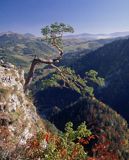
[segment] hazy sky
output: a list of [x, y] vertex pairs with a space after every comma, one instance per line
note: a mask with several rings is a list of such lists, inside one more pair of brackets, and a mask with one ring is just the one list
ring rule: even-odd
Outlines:
[[11, 31], [23, 33], [29, 32], [40, 36], [40, 31], [43, 26], [55, 22], [63, 22], [67, 24], [71, 24], [75, 29], [75, 33], [82, 33], [86, 32], [91, 33], [107, 33], [121, 31], [129, 31], [129, 0], [0, 0], [0, 32], [7, 31]]

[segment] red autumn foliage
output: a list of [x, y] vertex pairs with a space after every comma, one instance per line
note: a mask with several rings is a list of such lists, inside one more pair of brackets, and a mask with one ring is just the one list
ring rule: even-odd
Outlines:
[[[119, 160], [118, 156], [112, 151], [110, 151], [109, 147], [111, 144], [111, 142], [110, 141], [106, 139], [106, 135], [101, 135], [99, 138], [99, 143], [95, 144], [92, 150], [93, 154], [94, 155], [96, 159], [94, 160]], [[93, 159], [89, 159], [87, 160], [91, 160]]]
[[91, 140], [96, 138], [96, 136], [92, 135], [86, 138], [82, 138], [78, 140], [80, 141], [77, 141], [84, 146], [88, 144], [89, 144], [89, 143]]

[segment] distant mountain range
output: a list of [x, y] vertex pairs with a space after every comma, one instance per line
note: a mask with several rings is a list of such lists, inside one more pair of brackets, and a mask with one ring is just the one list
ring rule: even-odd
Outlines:
[[29, 38], [36, 38], [36, 36], [34, 34], [28, 33], [23, 34], [17, 33], [10, 31], [6, 32], [0, 32], [0, 36], [5, 35], [17, 35], [15, 34]]
[[47, 45], [45, 42], [41, 41], [41, 38], [35, 36], [29, 33], [23, 34], [16, 33], [12, 32], [8, 31], [10, 32], [4, 32], [0, 33], [0, 57], [2, 57], [4, 56], [7, 60], [16, 65], [27, 66], [29, 65], [31, 60], [32, 60], [34, 55], [41, 56], [39, 57], [45, 56], [49, 56], [53, 54], [54, 53], [54, 49]]
[[129, 31], [125, 32], [116, 32], [108, 34], [92, 34], [86, 33], [74, 35], [71, 35], [65, 36], [65, 39], [74, 39], [72, 38], [77, 39], [82, 39], [89, 40], [104, 39], [115, 38], [129, 36]]
[[[34, 35], [29, 33], [21, 34], [9, 31], [7, 32], [1, 32], [0, 35], [0, 57], [3, 56], [7, 58], [11, 63], [15, 63], [17, 65], [28, 66], [28, 65], [32, 59], [34, 55], [43, 56], [52, 56], [55, 51], [54, 49], [49, 46], [43, 41], [41, 41], [41, 37], [37, 37]], [[64, 39], [64, 51], [65, 53], [70, 52], [79, 52], [85, 50], [83, 49], [87, 49], [87, 52], [94, 50], [102, 46], [107, 43], [111, 42], [112, 40], [112, 39], [97, 41], [99, 40], [93, 41], [88, 41], [84, 39]]]
[[[129, 36], [129, 31], [125, 31], [127, 32], [115, 32], [107, 34], [98, 34], [86, 33], [76, 34], [64, 36], [64, 39], [80, 39], [91, 40], [102, 39], [115, 38]], [[6, 34], [6, 35], [13, 34], [11, 35], [16, 34], [17, 34], [30, 38], [36, 38], [38, 37], [33, 34], [29, 33], [22, 34], [10, 31], [6, 31], [8, 32], [0, 32], [0, 36]]]

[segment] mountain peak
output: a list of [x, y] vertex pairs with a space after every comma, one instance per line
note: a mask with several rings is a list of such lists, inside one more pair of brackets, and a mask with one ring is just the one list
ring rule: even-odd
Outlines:
[[7, 35], [8, 36], [12, 35], [16, 35], [21, 36], [27, 38], [36, 38], [36, 36], [30, 33], [27, 33], [23, 34], [10, 31], [6, 31], [8, 32], [2, 32], [1, 31], [0, 36]]
[[36, 38], [36, 36], [30, 33], [26, 33], [23, 35], [27, 38]]

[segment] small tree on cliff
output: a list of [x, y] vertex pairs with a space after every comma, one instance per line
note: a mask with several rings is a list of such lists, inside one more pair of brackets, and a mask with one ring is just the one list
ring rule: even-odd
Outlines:
[[61, 74], [63, 79], [65, 80], [65, 76], [63, 75], [62, 70], [58, 67], [56, 65], [61, 59], [63, 55], [63, 47], [62, 38], [64, 33], [68, 33], [69, 32], [73, 33], [74, 31], [74, 30], [70, 25], [66, 25], [63, 23], [55, 23], [48, 26], [47, 26], [41, 29], [41, 32], [43, 36], [45, 41], [48, 41], [46, 42], [57, 50], [57, 57], [53, 58], [46, 59], [37, 57], [38, 56], [35, 56], [30, 67], [30, 69], [28, 73], [28, 75], [26, 79], [24, 87], [25, 89], [25, 91], [31, 82], [33, 77], [33, 75], [37, 65], [43, 64], [47, 64], [54, 68]]
[[[30, 69], [27, 77], [25, 83], [25, 87], [24, 85], [25, 90], [26, 92], [26, 90], [30, 84], [33, 78], [33, 75], [37, 65], [44, 64], [50, 65], [51, 67], [55, 69], [55, 70], [51, 76], [47, 81], [43, 81], [45, 82], [49, 82], [50, 86], [54, 85], [56, 84], [57, 86], [60, 85], [60, 82], [63, 81], [63, 87], [67, 87], [72, 89], [74, 90], [83, 96], [84, 96], [87, 94], [93, 96], [93, 92], [94, 90], [91, 84], [91, 86], [87, 83], [90, 81], [97, 84], [97, 85], [102, 86], [104, 85], [104, 79], [99, 77], [97, 72], [93, 70], [91, 70], [85, 74], [88, 75], [84, 78], [82, 78], [78, 75], [76, 75], [75, 71], [70, 68], [66, 67], [58, 67], [57, 65], [60, 61], [62, 59], [63, 53], [63, 34], [66, 33], [73, 33], [74, 31], [74, 30], [70, 25], [66, 25], [63, 23], [55, 23], [41, 29], [41, 32], [45, 41], [51, 46], [54, 47], [57, 52], [57, 56], [54, 58], [47, 58], [49, 59], [41, 58], [35, 56], [30, 67]], [[48, 85], [47, 83], [46, 86]]]

